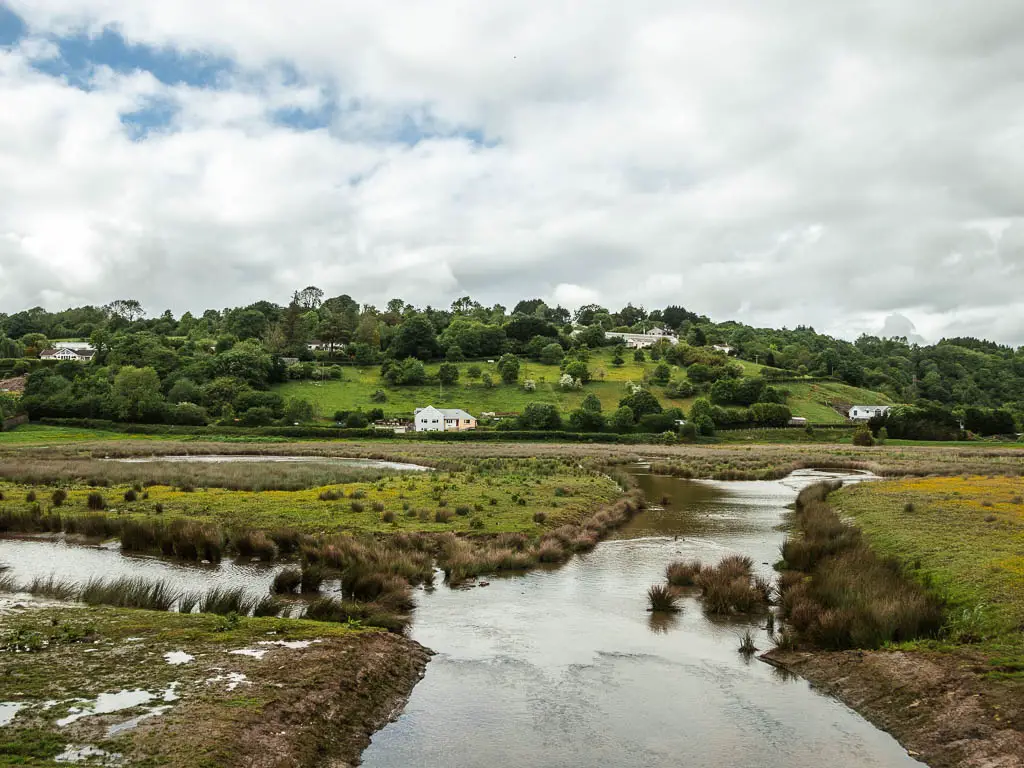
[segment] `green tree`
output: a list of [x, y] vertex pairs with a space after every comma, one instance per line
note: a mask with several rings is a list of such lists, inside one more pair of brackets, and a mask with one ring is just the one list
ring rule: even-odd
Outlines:
[[562, 420], [556, 406], [550, 404], [536, 403], [529, 403], [517, 420], [519, 428], [525, 430], [559, 430], [562, 426]]
[[653, 394], [647, 390], [640, 389], [619, 401], [620, 407], [624, 406], [630, 408], [633, 413], [636, 420], [647, 414], [654, 414], [661, 413], [663, 409], [661, 405]]
[[300, 398], [290, 398], [287, 402], [285, 406], [283, 418], [287, 423], [304, 423], [313, 421], [315, 414], [314, 405], [307, 400]]
[[565, 373], [585, 384], [591, 380], [591, 373], [586, 363], [578, 360], [574, 360], [565, 366]]
[[541, 349], [539, 358], [542, 363], [550, 365], [556, 365], [561, 361], [564, 355], [564, 349], [559, 343], [549, 343]]
[[452, 363], [447, 362], [440, 365], [438, 371], [438, 378], [441, 383], [445, 385], [451, 385], [457, 382], [460, 374], [458, 366]]
[[580, 407], [584, 410], [597, 413], [601, 413], [602, 409], [602, 405], [600, 400], [594, 393], [589, 393], [583, 400]]
[[480, 365], [476, 364], [470, 364], [467, 369], [467, 374], [470, 379], [480, 379], [482, 374], [482, 369]]
[[642, 363], [646, 361], [645, 353], [643, 349], [637, 348], [634, 352], [633, 356], [634, 362], [638, 363]]
[[499, 360], [497, 364], [498, 371], [503, 381], [508, 384], [514, 384], [518, 379], [520, 368], [520, 361], [515, 355], [509, 354], [505, 354]]
[[570, 414], [569, 419], [569, 426], [573, 431], [584, 432], [602, 432], [606, 425], [604, 417], [600, 412], [581, 407]]
[[609, 421], [611, 428], [618, 433], [627, 432], [633, 429], [635, 422], [635, 417], [634, 413], [630, 407], [623, 405], [618, 408], [612, 415]]
[[434, 326], [424, 315], [416, 315], [405, 320], [400, 326], [392, 339], [388, 349], [391, 355], [397, 359], [412, 357], [422, 360], [429, 360], [435, 358], [438, 354], [439, 349]]
[[167, 421], [172, 424], [194, 426], [205, 426], [208, 422], [208, 416], [206, 410], [200, 406], [190, 402], [179, 402], [168, 409], [167, 417]]
[[458, 344], [453, 344], [448, 346], [445, 355], [445, 359], [450, 362], [458, 362], [464, 360], [465, 356], [461, 348]]
[[133, 366], [124, 366], [117, 373], [114, 380], [114, 393], [118, 418], [131, 421], [144, 421], [161, 417], [164, 405], [164, 399], [161, 390], [160, 378], [153, 368], [137, 368]]
[[658, 364], [652, 374], [651, 379], [655, 383], [664, 385], [668, 382], [671, 376], [671, 370], [670, 366], [663, 362]]
[[576, 338], [579, 343], [593, 349], [597, 349], [605, 345], [606, 341], [605, 331], [600, 325], [592, 325], [576, 333]]

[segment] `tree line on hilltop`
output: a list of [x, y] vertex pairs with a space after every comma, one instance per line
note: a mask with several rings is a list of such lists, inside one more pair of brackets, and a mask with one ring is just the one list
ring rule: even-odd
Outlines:
[[[463, 296], [446, 309], [419, 308], [397, 298], [382, 308], [359, 303], [347, 295], [329, 297], [313, 285], [295, 293], [285, 305], [263, 300], [246, 306], [175, 316], [170, 310], [150, 317], [138, 301], [125, 298], [102, 307], [84, 306], [53, 313], [38, 307], [0, 316], [0, 377], [30, 373], [22, 404], [35, 416], [64, 416], [194, 424], [236, 419], [248, 424], [307, 421], [313, 417], [312, 405], [300, 400], [285, 401], [269, 388], [291, 378], [340, 377], [344, 365], [379, 366], [386, 385], [456, 384], [462, 374], [484, 386], [500, 384], [469, 361], [496, 361], [499, 383], [530, 387], [531, 381], [520, 382], [520, 360], [561, 366], [560, 386], [586, 386], [592, 375], [588, 362], [592, 352], [608, 346], [615, 366], [632, 356], [656, 362], [649, 379], [673, 399], [701, 395], [690, 418], [709, 429], [737, 420], [773, 426], [784, 420], [785, 381], [805, 377], [825, 378], [875, 390], [934, 415], [940, 412], [982, 435], [1018, 430], [1024, 411], [1024, 351], [973, 338], [946, 339], [928, 346], [864, 335], [852, 343], [826, 336], [809, 327], [775, 329], [755, 328], [731, 321], [719, 323], [675, 305], [650, 311], [628, 304], [616, 312], [592, 303], [573, 312], [536, 299], [520, 301], [511, 311], [498, 304], [489, 307]], [[91, 363], [42, 364], [38, 354], [62, 339], [87, 339], [97, 351]], [[645, 351], [627, 350], [615, 334], [645, 333], [654, 327], [673, 333], [680, 343], [662, 341]], [[634, 429], [668, 426], [683, 416], [670, 409], [654, 413], [620, 404], [632, 411]], [[599, 424], [593, 407], [559, 417], [559, 424], [584, 431]], [[551, 408], [538, 403], [520, 418], [520, 428], [555, 424]], [[729, 345], [735, 357], [763, 365], [760, 376], [744, 377], [741, 366], [711, 345]], [[625, 429], [626, 412], [601, 416], [603, 428]], [[440, 363], [430, 374], [423, 363]]]

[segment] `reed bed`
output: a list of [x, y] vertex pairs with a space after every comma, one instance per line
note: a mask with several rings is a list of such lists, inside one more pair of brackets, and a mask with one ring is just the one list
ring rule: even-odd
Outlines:
[[0, 480], [34, 486], [73, 484], [106, 487], [123, 485], [144, 487], [165, 486], [184, 488], [220, 488], [239, 491], [292, 491], [358, 482], [376, 482], [382, 478], [404, 473], [400, 470], [355, 467], [319, 462], [247, 462], [197, 463], [164, 461], [128, 462], [88, 458], [70, 458], [59, 459], [41, 457], [0, 464]]
[[89, 605], [107, 605], [115, 607], [143, 609], [161, 611], [169, 611], [179, 599], [178, 593], [171, 589], [167, 582], [161, 580], [151, 581], [138, 577], [123, 577], [111, 580], [106, 580], [98, 578], [90, 579], [78, 593], [77, 599]]
[[660, 584], [650, 586], [647, 592], [649, 607], [649, 611], [657, 613], [674, 613], [680, 610], [678, 606], [679, 595], [672, 587]]
[[878, 557], [864, 541], [859, 530], [841, 520], [827, 502], [827, 495], [835, 486], [819, 484], [806, 489], [798, 497], [794, 519], [796, 531], [788, 537], [782, 547], [785, 569], [778, 581], [780, 613], [791, 633], [786, 642], [792, 644], [805, 644], [827, 649], [876, 648], [886, 643], [907, 641], [937, 635], [943, 623], [944, 612], [939, 601], [911, 579], [904, 576], [898, 563]]

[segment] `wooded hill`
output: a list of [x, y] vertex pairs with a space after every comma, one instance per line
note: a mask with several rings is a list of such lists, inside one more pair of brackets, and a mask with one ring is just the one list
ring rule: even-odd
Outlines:
[[[285, 306], [263, 301], [244, 307], [148, 317], [137, 301], [120, 300], [103, 307], [81, 307], [53, 313], [37, 308], [0, 316], [0, 378], [32, 371], [23, 401], [34, 414], [195, 423], [250, 415], [253, 423], [274, 419], [308, 420], [318, 405], [321, 418], [333, 417], [333, 411], [364, 411], [376, 407], [390, 415], [401, 415], [429, 402], [486, 411], [522, 412], [531, 403], [553, 406], [566, 416], [593, 393], [607, 417], [639, 387], [652, 394], [662, 408], [688, 411], [699, 398], [751, 420], [754, 405], [786, 405], [793, 413], [818, 422], [841, 421], [843, 408], [855, 403], [931, 403], [975, 424], [1002, 425], [1024, 418], [1024, 351], [977, 339], [947, 339], [927, 347], [864, 335], [853, 343], [816, 333], [813, 328], [762, 329], [731, 322], [718, 323], [676, 305], [652, 311], [630, 305], [615, 311], [591, 304], [572, 313], [536, 300], [521, 301], [510, 311], [499, 305], [485, 307], [465, 296], [446, 309], [418, 308], [397, 299], [380, 308], [360, 304], [347, 295], [329, 298], [314, 286], [297, 292]], [[60, 339], [89, 339], [98, 352], [92, 362], [43, 363], [37, 355]], [[676, 334], [680, 343], [661, 342], [640, 356], [620, 343], [615, 334], [642, 333], [656, 327]], [[732, 347], [730, 357], [712, 349], [713, 344]]]

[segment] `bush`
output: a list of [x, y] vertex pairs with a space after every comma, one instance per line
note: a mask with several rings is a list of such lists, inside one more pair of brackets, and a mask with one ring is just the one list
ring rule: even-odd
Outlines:
[[124, 494], [124, 501], [128, 503], [132, 503], [137, 501], [138, 496], [137, 492], [133, 489], [128, 489]]
[[853, 435], [852, 440], [853, 444], [857, 446], [874, 446], [874, 439], [870, 430], [867, 426], [863, 426], [856, 429]]
[[297, 587], [302, 583], [302, 572], [297, 568], [286, 568], [277, 574], [274, 579], [271, 589], [275, 594], [284, 594], [294, 592]]
[[87, 509], [94, 511], [101, 511], [107, 508], [106, 501], [102, 494], [96, 491], [88, 493], [87, 502]]
[[452, 515], [451, 511], [443, 508], [440, 508], [435, 511], [434, 518], [435, 522], [440, 523], [448, 523], [451, 519]]
[[56, 489], [51, 496], [51, 502], [53, 507], [59, 507], [63, 505], [67, 499], [68, 495], [64, 489]]

